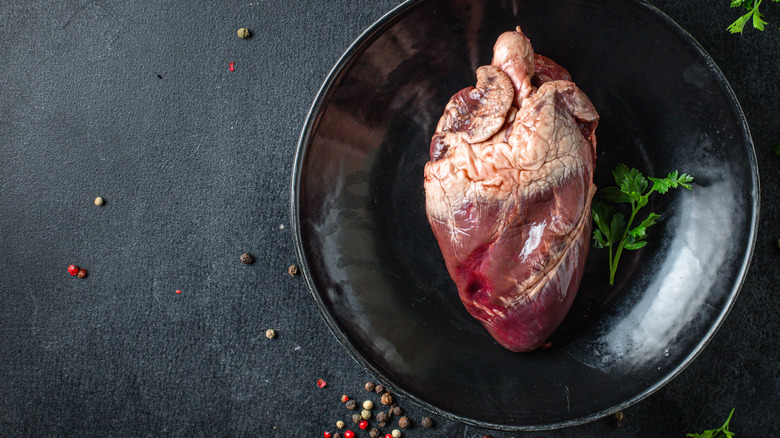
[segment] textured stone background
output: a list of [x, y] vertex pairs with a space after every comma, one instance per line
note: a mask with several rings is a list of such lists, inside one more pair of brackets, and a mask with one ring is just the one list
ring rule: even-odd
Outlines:
[[[0, 351], [0, 436], [232, 436], [265, 437], [318, 436], [346, 413], [336, 400], [341, 393], [360, 394], [362, 384], [370, 378], [329, 333], [300, 276], [292, 279], [285, 270], [297, 260], [289, 227], [289, 184], [297, 138], [314, 95], [336, 60], [364, 29], [399, 3], [395, 0], [301, 2], [273, 0], [163, 2], [99, 0], [62, 1], [0, 1]], [[654, 4], [688, 30], [714, 58], [735, 90], [749, 121], [759, 162], [762, 191], [760, 233], [748, 279], [728, 319], [702, 355], [677, 378], [649, 398], [626, 410], [623, 428], [615, 430], [606, 419], [578, 427], [543, 433], [490, 433], [495, 437], [593, 437], [674, 436], [719, 426], [732, 407], [737, 407], [731, 428], [741, 436], [773, 436], [780, 423], [777, 412], [780, 401], [780, 300], [779, 204], [780, 160], [771, 150], [780, 138], [780, 4], [764, 4], [771, 25], [762, 33], [750, 29], [742, 36], [731, 36], [724, 29], [738, 15], [725, 0], [653, 0]], [[490, 432], [438, 418], [436, 430], [410, 429], [408, 437], [479, 437]], [[64, 268], [73, 262], [91, 270], [86, 280], [71, 278]], [[247, 250], [257, 258], [254, 265], [241, 265], [237, 257]], [[254, 38], [238, 40], [235, 29], [245, 26], [253, 30]], [[424, 414], [423, 410], [403, 402], [413, 419]], [[277, 329], [279, 337], [271, 342], [263, 334], [267, 328]], [[321, 377], [330, 383], [321, 391], [312, 382]], [[91, 204], [96, 195], [107, 199], [103, 208]]]

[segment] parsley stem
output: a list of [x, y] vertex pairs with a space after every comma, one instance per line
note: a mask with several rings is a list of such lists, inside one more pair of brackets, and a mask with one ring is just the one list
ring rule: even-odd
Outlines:
[[635, 201], [631, 201], [632, 208], [632, 212], [624, 230], [616, 251], [615, 256], [613, 262], [612, 255], [612, 248], [610, 245], [610, 285], [614, 285], [614, 279], [617, 268], [618, 262], [624, 246], [625, 241], [634, 219], [637, 213], [640, 208]]

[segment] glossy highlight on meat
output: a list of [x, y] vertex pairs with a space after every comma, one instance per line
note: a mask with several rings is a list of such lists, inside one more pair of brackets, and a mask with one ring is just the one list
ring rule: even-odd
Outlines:
[[463, 89], [450, 98], [429, 145], [431, 161], [425, 165], [426, 213], [450, 274], [466, 309], [485, 326], [497, 342], [513, 351], [530, 351], [542, 345], [562, 321], [571, 306], [580, 284], [591, 230], [590, 205], [595, 189], [593, 180], [596, 152], [595, 131], [599, 116], [587, 96], [572, 82], [568, 72], [550, 59], [534, 53], [529, 40], [518, 27], [515, 31], [505, 32], [497, 39], [491, 64], [478, 68], [476, 86]]

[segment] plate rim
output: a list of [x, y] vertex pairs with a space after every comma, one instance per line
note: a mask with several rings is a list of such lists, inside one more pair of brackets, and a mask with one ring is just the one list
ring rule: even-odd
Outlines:
[[325, 305], [313, 282], [304, 251], [298, 214], [299, 189], [303, 159], [308, 149], [307, 141], [318, 118], [319, 111], [330, 88], [352, 58], [370, 38], [373, 34], [401, 14], [434, 0], [406, 0], [384, 14], [363, 31], [348, 47], [331, 69], [317, 92], [308, 112], [297, 143], [291, 179], [290, 194], [290, 224], [292, 228], [295, 247], [301, 273], [322, 317], [331, 333], [349, 353], [353, 360], [378, 381], [390, 389], [396, 394], [408, 399], [419, 407], [450, 420], [478, 427], [504, 431], [544, 431], [582, 425], [621, 411], [645, 399], [673, 380], [700, 355], [720, 328], [733, 307], [746, 280], [756, 245], [760, 211], [760, 180], [755, 147], [747, 120], [737, 97], [724, 73], [705, 49], [688, 31], [658, 8], [642, 0], [628, 0], [636, 7], [643, 8], [661, 22], [671, 28], [703, 58], [724, 90], [740, 123], [746, 143], [752, 179], [752, 216], [750, 222], [750, 235], [744, 255], [726, 304], [702, 339], [681, 363], [660, 379], [630, 399], [606, 409], [570, 420], [542, 424], [512, 425], [482, 421], [452, 413], [424, 401], [397, 385], [369, 362], [350, 342], [330, 313], [325, 310]]

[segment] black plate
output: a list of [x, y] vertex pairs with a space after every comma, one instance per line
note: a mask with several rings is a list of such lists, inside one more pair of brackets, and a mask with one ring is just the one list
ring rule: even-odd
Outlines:
[[[350, 47], [326, 80], [313, 105], [299, 142], [292, 183], [292, 217], [298, 253], [308, 285], [332, 332], [360, 363], [399, 393], [444, 416], [481, 426], [522, 430], [553, 428], [582, 423], [622, 409], [654, 392], [688, 365], [718, 329], [736, 298], [750, 260], [756, 234], [759, 196], [756, 161], [749, 131], [736, 98], [719, 69], [692, 37], [659, 11], [641, 2], [620, 0], [449, 1], [433, 0], [405, 3], [377, 22]], [[422, 176], [432, 133], [448, 99], [455, 91], [473, 84], [475, 68], [490, 62], [496, 37], [520, 24], [536, 50], [566, 67], [600, 112], [596, 184], [611, 185], [611, 170], [618, 161], [640, 168], [646, 175], [662, 176], [676, 169], [696, 176], [694, 191], [679, 190], [652, 199], [648, 209], [664, 214], [662, 223], [651, 229], [649, 246], [624, 255], [614, 288], [608, 285], [605, 251], [592, 249], [580, 293], [568, 317], [552, 338], [551, 350], [515, 354], [500, 347], [462, 307], [426, 219]]]

